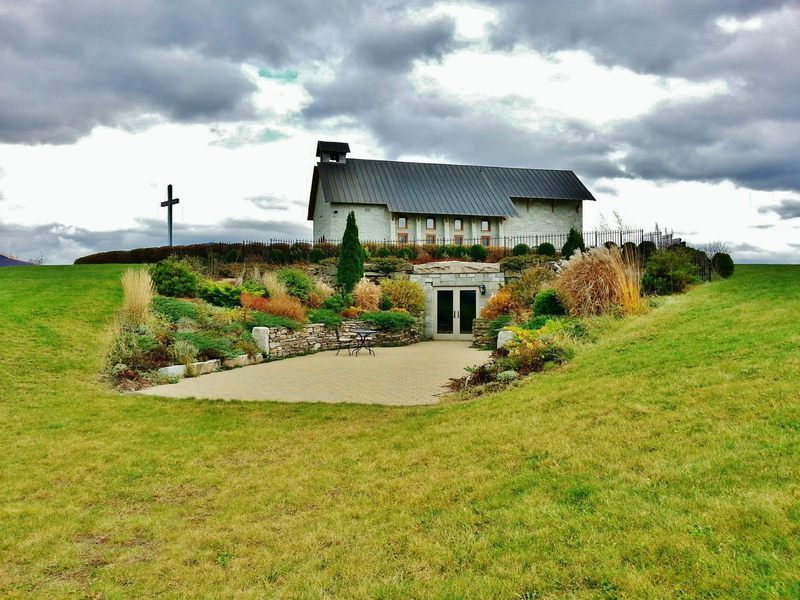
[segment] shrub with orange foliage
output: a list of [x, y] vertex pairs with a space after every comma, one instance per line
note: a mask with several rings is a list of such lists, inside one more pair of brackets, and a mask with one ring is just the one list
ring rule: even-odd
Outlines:
[[363, 279], [357, 283], [352, 292], [353, 299], [355, 307], [368, 312], [374, 312], [378, 310], [381, 296], [381, 290], [378, 286], [365, 279]]
[[323, 301], [317, 293], [312, 292], [309, 296], [307, 303], [310, 308], [321, 308]]
[[481, 311], [480, 316], [485, 319], [493, 319], [502, 315], [511, 315], [520, 313], [522, 310], [514, 296], [509, 289], [504, 287], [491, 297]]
[[258, 297], [243, 293], [241, 299], [243, 307], [247, 303], [247, 308], [274, 315], [286, 317], [302, 323], [306, 322], [306, 315], [304, 307], [298, 299], [288, 294], [277, 294], [269, 298]]

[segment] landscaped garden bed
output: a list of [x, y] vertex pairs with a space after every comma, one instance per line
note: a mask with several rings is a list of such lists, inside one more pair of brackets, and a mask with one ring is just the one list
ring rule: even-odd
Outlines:
[[233, 368], [306, 353], [337, 348], [353, 329], [376, 329], [374, 345], [399, 345], [421, 340], [422, 289], [407, 279], [385, 278], [380, 285], [360, 278], [349, 294], [335, 289], [331, 283], [310, 273], [311, 269], [295, 267], [262, 272], [258, 266], [243, 268], [238, 278], [212, 279], [198, 266], [182, 260], [166, 259], [145, 270], [130, 270], [123, 275], [124, 306], [117, 323], [107, 362], [107, 373], [114, 384], [124, 389], [136, 389], [174, 380], [178, 377], [200, 375], [223, 368]]
[[[697, 250], [680, 246], [659, 250], [647, 245], [618, 248], [613, 246], [587, 250], [577, 235], [573, 246], [564, 250], [565, 260], [541, 262], [523, 253], [504, 260], [506, 269], [518, 272], [487, 302], [473, 328], [473, 346], [494, 348], [491, 360], [484, 364], [467, 368], [467, 375], [451, 381], [451, 389], [471, 396], [503, 388], [528, 375], [569, 361], [582, 346], [595, 340], [611, 320], [643, 314], [653, 307], [657, 296], [681, 292], [700, 281], [695, 257]], [[729, 255], [716, 254], [713, 261], [720, 277], [730, 276], [734, 270]]]

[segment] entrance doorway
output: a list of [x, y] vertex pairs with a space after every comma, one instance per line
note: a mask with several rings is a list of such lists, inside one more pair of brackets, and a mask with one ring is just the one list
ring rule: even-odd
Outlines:
[[477, 315], [478, 293], [477, 288], [436, 288], [436, 301], [434, 339], [471, 339], [473, 322]]

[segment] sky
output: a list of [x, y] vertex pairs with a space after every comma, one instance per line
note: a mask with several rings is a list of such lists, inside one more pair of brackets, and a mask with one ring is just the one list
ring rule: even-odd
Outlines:
[[738, 262], [800, 263], [800, 2], [731, 0], [571, 1], [399, 2], [372, 0], [214, 1], [0, 0], [0, 253], [62, 265], [92, 252], [166, 244], [166, 210], [160, 207], [170, 182], [180, 202], [175, 208], [175, 243], [311, 238], [306, 213], [317, 139], [349, 142], [352, 157], [574, 170], [598, 199], [584, 204], [584, 227], [617, 226], [669, 230], [692, 244], [724, 241]]

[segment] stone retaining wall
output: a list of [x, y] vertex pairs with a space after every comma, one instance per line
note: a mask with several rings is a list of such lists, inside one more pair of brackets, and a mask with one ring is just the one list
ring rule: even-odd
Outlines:
[[489, 330], [490, 319], [476, 318], [473, 322], [473, 330], [472, 347], [481, 348], [489, 348], [494, 349], [496, 343], [496, 339]]
[[[273, 359], [326, 350], [334, 350], [338, 348], [338, 344], [335, 330], [327, 328], [324, 324], [308, 324], [298, 331], [283, 327], [259, 327], [253, 328], [253, 337], [257, 345], [268, 358]], [[375, 335], [374, 346], [398, 346], [411, 344], [421, 341], [423, 333], [423, 324], [419, 322], [406, 331], [378, 331]], [[362, 321], [354, 320], [349, 320], [342, 323], [339, 328], [340, 337], [352, 339], [356, 336], [350, 332], [354, 329], [374, 329], [373, 325]]]

